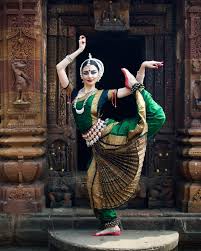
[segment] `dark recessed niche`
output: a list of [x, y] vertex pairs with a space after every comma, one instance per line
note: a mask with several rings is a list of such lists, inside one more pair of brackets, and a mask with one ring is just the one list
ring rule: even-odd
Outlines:
[[11, 3], [13, 2], [9, 3], [6, 4], [7, 8], [8, 9], [19, 10], [19, 3]]
[[36, 5], [36, 3], [32, 2], [28, 3], [30, 2], [26, 2], [24, 3], [23, 4], [23, 9], [33, 9], [31, 10], [35, 9]]

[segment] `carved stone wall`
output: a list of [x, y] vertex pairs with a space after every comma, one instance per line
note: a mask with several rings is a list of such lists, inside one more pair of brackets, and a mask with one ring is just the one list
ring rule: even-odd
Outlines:
[[[4, 212], [21, 212], [40, 211], [44, 205], [43, 183], [39, 179], [44, 170], [45, 160], [45, 153], [49, 170], [46, 191], [48, 206], [60, 206], [71, 207], [74, 200], [74, 205], [81, 206], [88, 205], [85, 174], [78, 170], [77, 147], [77, 136], [70, 105], [64, 92], [60, 87], [56, 73], [55, 65], [68, 53], [74, 51], [77, 45], [76, 36], [81, 33], [94, 35], [98, 34], [97, 22], [100, 15], [93, 15], [101, 1], [71, 1], [48, 1], [36, 0], [2, 0], [0, 6], [0, 64], [0, 118], [0, 210]], [[163, 60], [166, 64], [162, 71], [147, 71], [145, 83], [147, 89], [164, 108], [167, 118], [166, 124], [155, 138], [149, 142], [141, 183], [141, 189], [137, 199], [129, 200], [128, 207], [134, 207], [138, 205], [151, 207], [174, 207], [175, 187], [177, 192], [177, 204], [183, 211], [194, 212], [200, 212], [201, 204], [201, 162], [200, 158], [201, 154], [201, 51], [201, 0], [169, 1], [139, 1], [126, 1], [124, 12], [126, 23], [124, 29], [121, 22], [115, 29], [127, 30], [128, 38], [134, 36], [143, 36], [145, 40], [145, 59]], [[112, 22], [104, 30], [110, 30], [115, 21], [115, 17], [111, 15], [118, 5], [110, 5], [108, 12], [101, 16], [107, 26], [107, 14], [113, 17]], [[76, 86], [76, 62], [68, 68], [68, 74], [72, 83]], [[44, 146], [46, 138], [46, 114], [48, 125], [48, 131], [47, 152]], [[46, 82], [46, 50], [48, 54], [48, 78]], [[46, 28], [49, 32], [46, 46]], [[117, 11], [120, 22], [122, 14]], [[177, 15], [176, 24], [172, 14]], [[174, 51], [176, 47], [176, 62]], [[46, 110], [46, 96], [48, 105]], [[176, 153], [176, 146], [180, 147]], [[46, 18], [46, 6], [48, 11]], [[48, 27], [45, 26], [48, 19]]]
[[[201, 202], [200, 197], [201, 181], [200, 177], [201, 169], [200, 170], [201, 162], [201, 109], [200, 105], [201, 91], [201, 17], [201, 1], [185, 1], [185, 4], [182, 9], [184, 11], [180, 13], [180, 15], [184, 14], [186, 17], [186, 23], [182, 22], [182, 18], [180, 18], [180, 27], [178, 39], [184, 39], [185, 43], [184, 46], [185, 54], [178, 55], [178, 71], [180, 71], [182, 75], [178, 80], [178, 87], [181, 91], [182, 99], [180, 99], [183, 104], [183, 117], [178, 122], [179, 127], [178, 134], [178, 140], [180, 147], [178, 154], [178, 169], [179, 169], [184, 181], [179, 182], [178, 204], [184, 211], [193, 212], [201, 212]], [[183, 68], [183, 62], [185, 63]]]
[[3, 69], [0, 86], [1, 91], [0, 106], [0, 162], [1, 186], [0, 209], [4, 212], [13, 212], [17, 213], [24, 212], [40, 211], [44, 206], [44, 186], [42, 182], [38, 180], [44, 168], [44, 159], [45, 149], [43, 145], [45, 141], [46, 125], [46, 24], [46, 18], [45, 14], [46, 2], [38, 0], [23, 0], [9, 1], [5, 0], [1, 2], [1, 11], [0, 52], [0, 63]]

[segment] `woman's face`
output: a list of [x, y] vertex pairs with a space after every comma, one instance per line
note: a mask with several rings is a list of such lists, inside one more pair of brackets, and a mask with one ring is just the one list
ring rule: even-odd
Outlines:
[[99, 77], [99, 73], [97, 67], [93, 65], [86, 65], [82, 70], [82, 79], [84, 83], [84, 84], [92, 86], [93, 85], [95, 85]]

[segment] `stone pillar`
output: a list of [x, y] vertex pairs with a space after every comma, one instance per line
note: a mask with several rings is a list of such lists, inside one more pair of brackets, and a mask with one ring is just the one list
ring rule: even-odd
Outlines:
[[[180, 18], [178, 19], [177, 48], [177, 78], [178, 84], [176, 90], [176, 107], [180, 107], [177, 111], [177, 124], [181, 129], [178, 130], [179, 153], [178, 164], [182, 180], [178, 182], [178, 195], [177, 202], [182, 211], [191, 212], [201, 212], [201, 0], [191, 0], [189, 1], [184, 1], [183, 10], [180, 7]], [[185, 52], [183, 57], [181, 54]], [[180, 6], [180, 1], [177, 2]], [[183, 32], [180, 28], [183, 27]], [[180, 49], [178, 48], [180, 44]]]
[[39, 179], [44, 168], [45, 160], [44, 156], [45, 152], [44, 143], [46, 139], [46, 40], [46, 27], [45, 23], [46, 17], [46, 1], [38, 0], [18, 0], [12, 1], [3, 0], [0, 4], [1, 17], [0, 22], [1, 31], [0, 38], [0, 66], [3, 70], [0, 82], [1, 93], [0, 100], [0, 205], [0, 211], [8, 213], [14, 213], [37, 212], [41, 211], [44, 206], [44, 184]]

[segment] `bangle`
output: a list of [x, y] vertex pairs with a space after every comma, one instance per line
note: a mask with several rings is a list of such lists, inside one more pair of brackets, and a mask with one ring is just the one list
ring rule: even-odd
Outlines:
[[66, 57], [67, 61], [68, 59], [70, 63], [74, 60], [68, 55]]
[[131, 93], [135, 93], [137, 89], [138, 90], [145, 88], [144, 87], [144, 85], [138, 82], [137, 82], [131, 87], [130, 91], [131, 89]]

